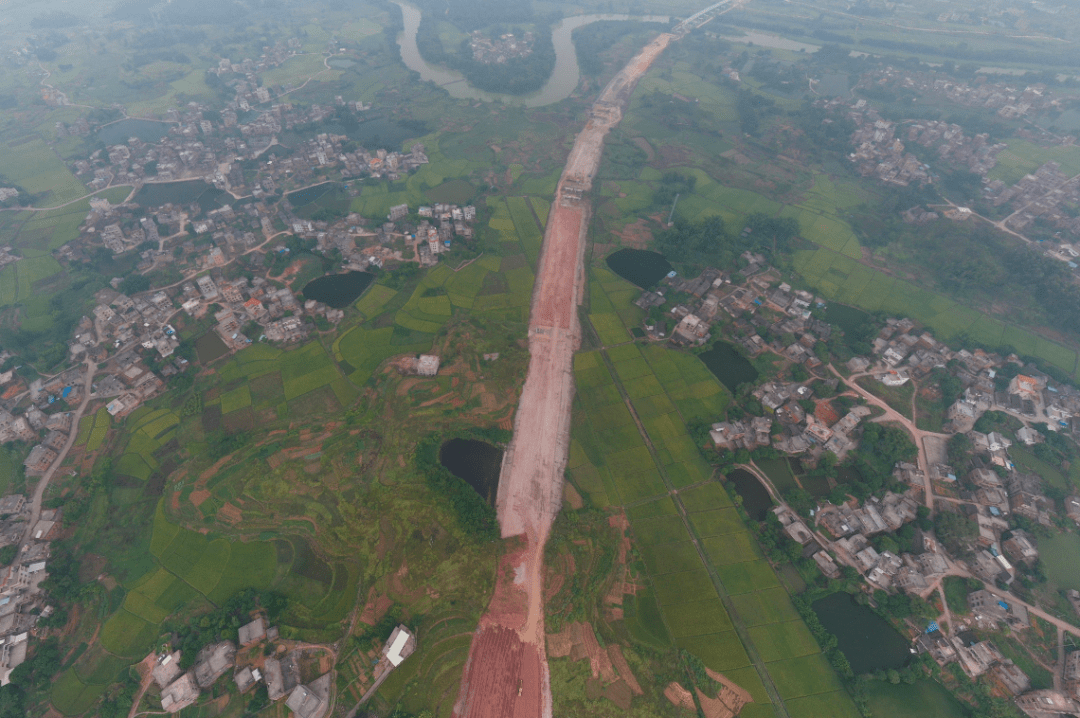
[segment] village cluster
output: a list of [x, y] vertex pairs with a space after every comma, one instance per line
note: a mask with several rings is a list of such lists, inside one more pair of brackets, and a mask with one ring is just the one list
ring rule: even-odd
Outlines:
[[[321, 133], [299, 145], [294, 151], [276, 150], [275, 134], [300, 126], [322, 122], [339, 110], [358, 115], [372, 107], [338, 97], [336, 108], [314, 105], [303, 107], [282, 103], [274, 103], [249, 123], [237, 123], [237, 114], [227, 108], [212, 120], [210, 107], [192, 102], [182, 111], [171, 111], [169, 133], [157, 142], [144, 142], [136, 137], [94, 152], [86, 159], [72, 162], [72, 172], [84, 179], [92, 190], [119, 184], [129, 184], [137, 189], [147, 182], [167, 182], [185, 179], [203, 179], [238, 198], [249, 194], [256, 198], [308, 184], [331, 169], [340, 168], [342, 177], [385, 177], [392, 180], [428, 161], [421, 144], [408, 153], [380, 150], [373, 152], [357, 147], [341, 135]], [[60, 126], [58, 133], [82, 132], [81, 128]], [[255, 138], [261, 138], [257, 149], [248, 143]]]
[[470, 36], [469, 44], [474, 60], [486, 64], [494, 64], [505, 63], [508, 59], [526, 57], [531, 53], [535, 42], [535, 34], [529, 31], [524, 32], [520, 36], [513, 33], [504, 33], [495, 38], [490, 38], [481, 31], [476, 29]]
[[[819, 101], [821, 107], [842, 111], [857, 127], [851, 139], [855, 149], [849, 157], [863, 176], [871, 176], [890, 184], [901, 186], [932, 181], [934, 176], [929, 166], [905, 148], [901, 136], [923, 147], [934, 150], [942, 160], [984, 177], [997, 165], [998, 155], [1008, 147], [1003, 143], [991, 143], [989, 134], [983, 132], [969, 137], [960, 125], [936, 120], [907, 120], [899, 123], [885, 118], [863, 99], [853, 102], [838, 98]], [[1058, 107], [1061, 101], [1054, 99], [1044, 85], [1036, 84], [1020, 89], [1000, 83], [978, 83], [974, 86], [926, 73], [910, 73], [887, 68], [881, 72], [864, 75], [859, 86], [879, 89], [887, 87], [929, 95], [935, 95], [965, 106], [993, 109], [1004, 118], [1024, 117], [1033, 112]], [[1060, 137], [1045, 132], [1029, 133], [1033, 138], [1058, 144], [1073, 144], [1075, 137]], [[1000, 187], [986, 192], [999, 193], [1005, 186]]]
[[1061, 100], [1053, 96], [1045, 84], [1037, 83], [1020, 85], [1009, 82], [990, 82], [984, 75], [971, 82], [959, 81], [945, 73], [921, 71], [913, 72], [909, 69], [888, 67], [863, 74], [858, 87], [884, 87], [910, 91], [917, 95], [927, 97], [938, 97], [963, 106], [994, 111], [1003, 118], [1021, 117], [1061, 107]]
[[[907, 141], [934, 150], [941, 159], [983, 176], [997, 164], [997, 157], [1007, 146], [1002, 143], [991, 144], [987, 133], [982, 133], [969, 138], [959, 125], [933, 120], [909, 121], [899, 124], [884, 118], [861, 98], [845, 113], [858, 127], [851, 138], [855, 149], [849, 157], [862, 176], [872, 176], [884, 182], [900, 186], [931, 181], [933, 177], [930, 167], [906, 149], [898, 134], [906, 134]], [[847, 106], [839, 101], [832, 101], [825, 106]]]
[[[151, 675], [159, 689], [162, 709], [169, 713], [176, 713], [193, 704], [204, 690], [209, 690], [223, 675], [230, 673], [240, 693], [250, 691], [260, 681], [265, 682], [270, 701], [285, 699], [286, 706], [299, 718], [323, 718], [329, 710], [331, 673], [326, 673], [306, 684], [301, 683], [301, 668], [307, 649], [296, 641], [280, 640], [277, 627], [268, 627], [264, 617], [260, 615], [238, 629], [238, 645], [227, 640], [205, 646], [197, 654], [189, 671], [181, 667], [181, 650], [165, 651], [156, 656]], [[50, 542], [56, 538], [62, 527], [62, 514], [60, 509], [44, 509], [34, 521], [31, 503], [21, 493], [0, 497], [0, 548], [17, 547], [14, 560], [0, 572], [0, 685], [7, 685], [11, 672], [26, 660], [30, 637], [39, 634], [38, 622], [55, 612], [40, 584], [48, 577], [47, 565], [50, 554]], [[367, 698], [416, 648], [416, 636], [404, 626], [397, 626], [386, 639], [372, 673]]]
[[[856, 356], [847, 361], [847, 381], [864, 380], [894, 389], [947, 371], [964, 389], [948, 410], [944, 433], [924, 436], [919, 463], [897, 463], [892, 474], [896, 485], [907, 485], [906, 491], [834, 505], [825, 501], [806, 520], [784, 503], [774, 509], [785, 531], [828, 578], [840, 578], [842, 565], [855, 569], [872, 588], [928, 597], [946, 575], [971, 576], [993, 586], [1007, 587], [1039, 559], [1038, 541], [1032, 533], [1011, 526], [1009, 517], [1020, 516], [1034, 524], [1053, 525], [1055, 502], [1047, 496], [1042, 478], [1018, 467], [1008, 454], [1013, 442], [998, 431], [975, 431], [976, 421], [988, 411], [998, 411], [1019, 421], [1015, 440], [1029, 448], [1046, 440], [1045, 431], [1058, 431], [1080, 436], [1080, 389], [1059, 382], [1014, 356], [1004, 357], [983, 351], [952, 350], [908, 319], [889, 319], [873, 340], [871, 356]], [[811, 310], [825, 304], [809, 293], [794, 290], [758, 255], [746, 252], [744, 269], [732, 275], [709, 268], [694, 280], [670, 276], [654, 291], [645, 291], [635, 303], [647, 310], [664, 307], [665, 321], [644, 320], [649, 337], [687, 345], [704, 345], [721, 308], [727, 314], [735, 340], [749, 357], [770, 351], [808, 369], [806, 381], [766, 381], [749, 391], [765, 413], [713, 423], [709, 436], [719, 451], [739, 452], [766, 447], [816, 463], [828, 451], [841, 460], [859, 444], [859, 425], [874, 414], [860, 395], [823, 370], [817, 347], [832, 334], [831, 326], [814, 318]], [[916, 648], [944, 664], [957, 661], [971, 678], [987, 673], [1030, 715], [1043, 718], [1053, 705], [1075, 710], [1080, 704], [1080, 651], [1069, 657], [1063, 691], [1031, 691], [1030, 679], [989, 641], [971, 643], [935, 630], [921, 635]], [[927, 490], [978, 524], [978, 534], [969, 556], [950, 556], [933, 537], [917, 529], [910, 554], [876, 550], [870, 538], [898, 530], [917, 519]], [[1005, 603], [984, 589], [969, 594], [973, 626], [992, 629], [998, 621], [1017, 631], [1031, 626], [1024, 606]], [[844, 416], [825, 421], [808, 404], [814, 383], [826, 383], [833, 393], [848, 393], [857, 403]], [[946, 439], [959, 433], [968, 435], [973, 455], [966, 473], [947, 464]], [[1080, 495], [1064, 499], [1065, 516], [1080, 525]], [[678, 295], [683, 302], [668, 310], [666, 294]], [[1080, 615], [1080, 594], [1073, 603]], [[676, 322], [668, 337], [667, 321]]]
[[[285, 699], [285, 704], [297, 718], [324, 718], [331, 707], [331, 672], [327, 672], [306, 684], [301, 683], [301, 666], [306, 651], [291, 641], [278, 641], [278, 628], [268, 626], [264, 617], [260, 616], [238, 628], [239, 649], [231, 640], [204, 646], [198, 653], [192, 668], [185, 672], [181, 667], [181, 651], [164, 652], [156, 657], [152, 678], [161, 691], [161, 706], [167, 713], [178, 713], [198, 700], [201, 691], [211, 689], [218, 679], [230, 671], [238, 691], [244, 693], [252, 689], [261, 681], [265, 683], [269, 700], [273, 702]], [[398, 626], [385, 641], [379, 661], [375, 669], [373, 690], [416, 649], [416, 637], [404, 626]]]
[[[1040, 220], [1055, 228], [1069, 232], [1074, 236], [1080, 236], [1080, 220], [1075, 215], [1075, 208], [1080, 202], [1080, 182], [1062, 172], [1059, 163], [1049, 161], [1010, 187], [998, 180], [988, 183], [983, 191], [988, 201], [995, 206], [1007, 205], [1015, 211], [1004, 220], [1006, 227], [1018, 232], [1023, 232]], [[1051, 242], [1046, 254], [1060, 260], [1073, 263], [1070, 268], [1076, 269], [1076, 258], [1080, 256], [1077, 246], [1074, 242], [1063, 241], [1056, 246]]]

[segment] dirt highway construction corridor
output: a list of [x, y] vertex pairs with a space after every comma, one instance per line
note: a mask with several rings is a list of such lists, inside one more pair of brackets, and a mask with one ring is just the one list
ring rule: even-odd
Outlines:
[[550, 718], [553, 712], [545, 646], [542, 588], [544, 544], [562, 501], [563, 475], [568, 457], [573, 391], [573, 354], [579, 346], [581, 330], [576, 312], [584, 286], [583, 260], [589, 212], [586, 196], [598, 168], [605, 134], [618, 123], [635, 84], [675, 36], [664, 33], [644, 48], [608, 85], [590, 111], [589, 121], [576, 139], [563, 172], [546, 227], [530, 315], [529, 336], [530, 363], [515, 420], [513, 439], [504, 459], [497, 497], [498, 517], [503, 538], [511, 544], [501, 562], [494, 597], [474, 637], [454, 713], [458, 718]]

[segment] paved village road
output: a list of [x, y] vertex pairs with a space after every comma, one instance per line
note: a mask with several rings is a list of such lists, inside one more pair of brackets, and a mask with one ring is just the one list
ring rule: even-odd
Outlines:
[[91, 399], [91, 387], [97, 366], [89, 357], [86, 361], [87, 371], [82, 401], [74, 413], [71, 428], [66, 443], [50, 467], [43, 473], [36, 486], [31, 502], [31, 517], [21, 544], [26, 545], [32, 537], [32, 532], [40, 517], [43, 495], [52, 477], [62, 464], [67, 454], [75, 443], [78, 431], [78, 425]]

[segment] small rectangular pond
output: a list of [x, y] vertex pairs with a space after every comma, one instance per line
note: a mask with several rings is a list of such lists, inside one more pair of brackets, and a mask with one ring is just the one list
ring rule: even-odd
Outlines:
[[722, 341], [716, 341], [708, 351], [702, 353], [698, 356], [706, 366], [728, 390], [734, 393], [740, 384], [755, 381], [759, 375], [757, 369], [730, 344]]
[[225, 355], [229, 352], [229, 348], [217, 333], [211, 330], [205, 334], [196, 341], [196, 352], [199, 362], [205, 365]]

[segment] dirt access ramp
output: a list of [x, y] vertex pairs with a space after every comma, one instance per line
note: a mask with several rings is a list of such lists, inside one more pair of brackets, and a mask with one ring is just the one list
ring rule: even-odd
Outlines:
[[533, 294], [529, 330], [530, 363], [514, 423], [515, 434], [504, 458], [496, 504], [502, 537], [525, 536], [526, 547], [514, 569], [513, 590], [524, 592], [526, 607], [524, 622], [517, 626], [498, 619], [495, 606], [509, 579], [500, 571], [494, 600], [473, 641], [454, 717], [463, 718], [510, 716], [517, 718], [552, 718], [552, 708], [543, 619], [543, 554], [550, 527], [561, 505], [564, 472], [568, 456], [573, 390], [572, 360], [581, 340], [577, 311], [584, 285], [583, 257], [589, 216], [588, 203], [584, 198], [598, 169], [605, 135], [621, 118], [620, 103], [625, 103], [638, 80], [674, 37], [665, 33], [648, 45], [612, 80], [592, 108], [586, 127], [579, 133], [565, 167], [548, 220]]

